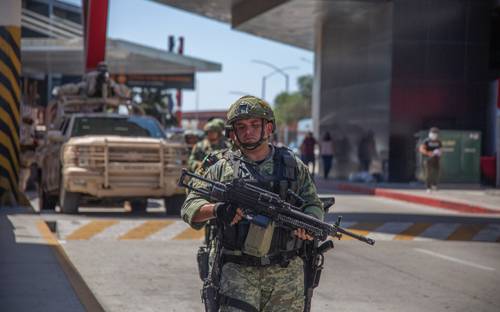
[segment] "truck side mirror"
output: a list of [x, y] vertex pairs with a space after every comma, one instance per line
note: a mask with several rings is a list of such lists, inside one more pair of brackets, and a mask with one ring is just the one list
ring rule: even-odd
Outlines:
[[47, 135], [48, 140], [52, 142], [62, 142], [64, 141], [64, 137], [61, 131], [57, 130], [48, 130]]

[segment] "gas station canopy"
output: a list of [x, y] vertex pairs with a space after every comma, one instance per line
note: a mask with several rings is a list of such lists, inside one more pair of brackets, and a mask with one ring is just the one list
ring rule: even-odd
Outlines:
[[[107, 39], [106, 60], [110, 73], [115, 74], [141, 74], [146, 75], [153, 74], [157, 75], [190, 74], [197, 72], [216, 72], [221, 71], [221, 64], [207, 61], [142, 45], [119, 39]], [[23, 74], [32, 74], [49, 73], [67, 75], [80, 75], [84, 72], [83, 49], [83, 40], [79, 38], [66, 39], [40, 38], [23, 38], [21, 48], [23, 67]]]

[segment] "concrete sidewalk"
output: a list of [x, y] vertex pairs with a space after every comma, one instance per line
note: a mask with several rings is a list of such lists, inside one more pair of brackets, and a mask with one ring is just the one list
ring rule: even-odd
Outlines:
[[75, 284], [71, 279], [71, 273], [57, 249], [58, 245], [53, 238], [48, 228], [39, 216], [26, 208], [10, 208], [0, 207], [0, 310], [17, 312], [30, 311], [86, 311], [86, 305], [82, 303], [81, 297], [75, 288]]
[[405, 183], [360, 183], [332, 180], [325, 180], [316, 176], [315, 182], [318, 189], [323, 192], [334, 192], [337, 190], [383, 197], [425, 205], [467, 213], [494, 214], [500, 214], [500, 189], [488, 188], [475, 185], [442, 185], [438, 191], [427, 193], [423, 185]]

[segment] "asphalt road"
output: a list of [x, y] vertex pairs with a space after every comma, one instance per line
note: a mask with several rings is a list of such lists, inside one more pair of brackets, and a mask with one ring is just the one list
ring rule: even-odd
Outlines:
[[[500, 236], [499, 217], [460, 214], [433, 208], [386, 199], [359, 195], [337, 194], [335, 207], [326, 219], [332, 222], [341, 214], [347, 227], [378, 239], [375, 247], [353, 240], [336, 241], [334, 250], [327, 254], [321, 282], [314, 296], [312, 311], [498, 311], [500, 300], [498, 293], [500, 286], [500, 246], [496, 241]], [[166, 219], [160, 205], [152, 201], [149, 214], [137, 215], [121, 211], [112, 212], [100, 209], [86, 209], [78, 216], [67, 216], [54, 213], [42, 213], [43, 218], [58, 223], [60, 242], [69, 258], [106, 311], [201, 311], [200, 292], [201, 282], [197, 274], [195, 256], [200, 236], [190, 232], [179, 219]], [[152, 232], [137, 239], [126, 239], [129, 232], [138, 226], [136, 221], [156, 226]], [[403, 235], [405, 226], [420, 230], [410, 235]], [[83, 232], [81, 228], [100, 228], [100, 232]], [[464, 229], [474, 228], [474, 233], [463, 234]], [[74, 239], [76, 230], [82, 235]]]

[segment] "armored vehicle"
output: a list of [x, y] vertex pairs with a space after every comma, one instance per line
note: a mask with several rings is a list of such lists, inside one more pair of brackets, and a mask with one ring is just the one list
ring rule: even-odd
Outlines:
[[130, 201], [133, 210], [146, 210], [147, 198], [164, 198], [168, 214], [178, 214], [184, 198], [184, 191], [177, 186], [177, 179], [182, 168], [186, 166], [187, 153], [185, 145], [181, 143], [168, 142], [159, 124], [152, 118], [144, 116], [130, 116], [111, 113], [76, 113], [63, 118], [57, 125], [56, 130], [49, 130], [47, 134], [47, 144], [43, 145], [39, 193], [40, 209], [54, 209], [58, 199], [61, 213], [77, 213], [79, 204], [102, 202], [122, 203], [126, 200]]
[[160, 124], [153, 118], [142, 115], [142, 110], [125, 97], [112, 92], [110, 97], [101, 95], [96, 97], [77, 91], [76, 85], [71, 85], [64, 91], [58, 90], [55, 95], [55, 100], [47, 107], [46, 118], [47, 131], [43, 143], [38, 150], [39, 178], [39, 209], [54, 209], [58, 203], [62, 213], [77, 213], [80, 205], [92, 204], [107, 205], [122, 205], [128, 200], [133, 211], [145, 211], [148, 198], [164, 198], [167, 214], [178, 215], [185, 196], [184, 190], [176, 185], [182, 168], [186, 166], [187, 158], [186, 143], [168, 140]]

